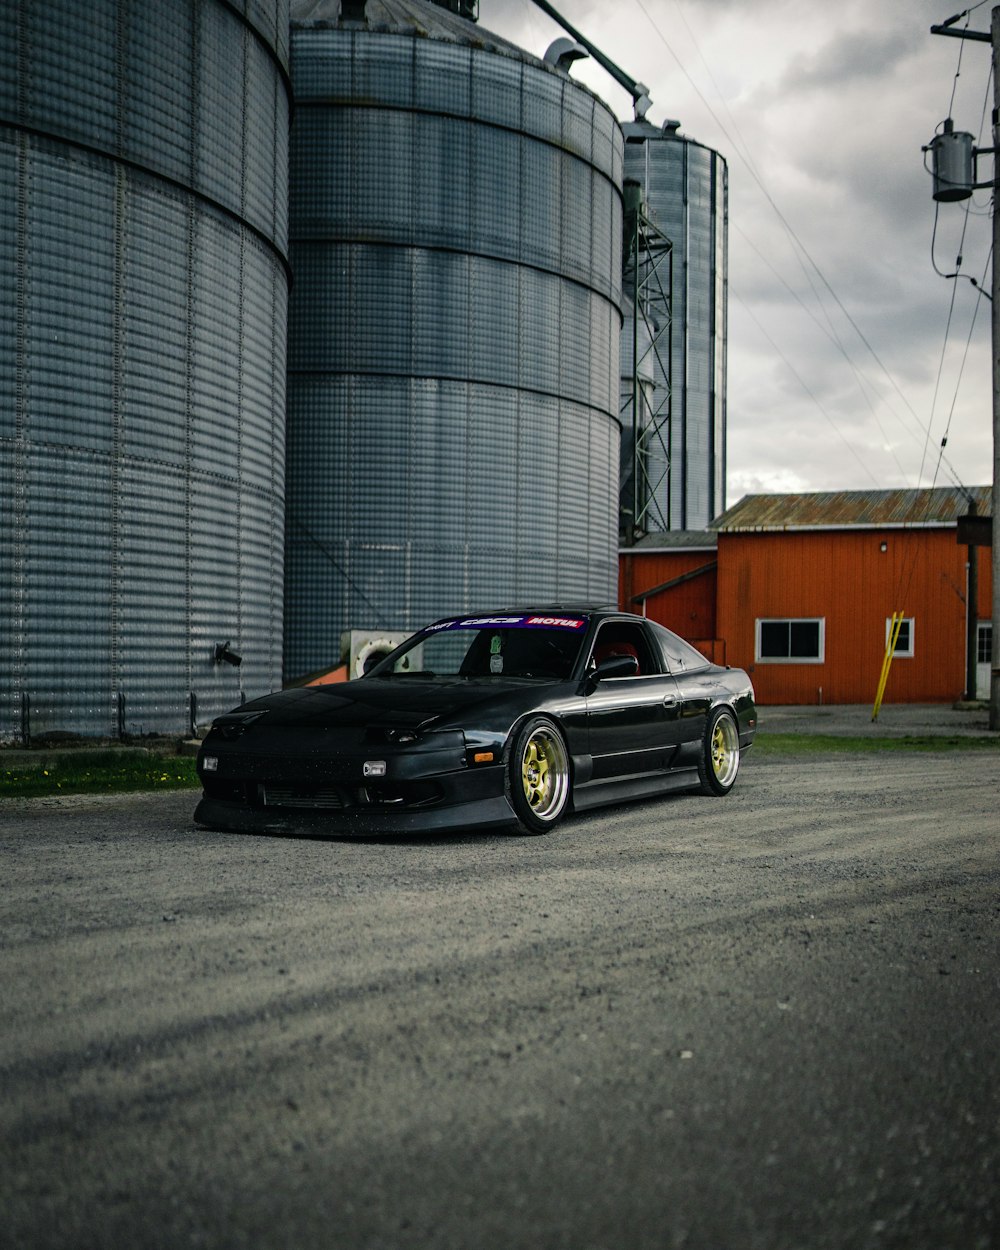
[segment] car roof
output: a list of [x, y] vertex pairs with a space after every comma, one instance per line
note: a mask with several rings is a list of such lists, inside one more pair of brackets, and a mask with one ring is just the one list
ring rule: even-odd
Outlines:
[[539, 614], [572, 613], [579, 615], [592, 615], [598, 612], [613, 610], [601, 605], [578, 603], [545, 603], [541, 604], [535, 603], [510, 605], [496, 611], [513, 614]]
[[507, 616], [537, 616], [572, 615], [586, 618], [590, 620], [600, 620], [612, 617], [639, 622], [647, 619], [633, 613], [625, 612], [613, 605], [577, 604], [520, 604], [506, 607], [452, 613], [437, 620], [489, 620], [493, 618]]

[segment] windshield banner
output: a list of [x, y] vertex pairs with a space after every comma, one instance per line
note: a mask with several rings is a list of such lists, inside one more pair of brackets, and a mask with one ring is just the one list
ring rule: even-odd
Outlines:
[[449, 630], [471, 630], [485, 628], [520, 628], [529, 629], [540, 628], [549, 629], [554, 628], [574, 630], [582, 629], [586, 624], [586, 618], [577, 616], [528, 614], [524, 615], [504, 615], [457, 618], [438, 622], [428, 627], [425, 632], [429, 634]]

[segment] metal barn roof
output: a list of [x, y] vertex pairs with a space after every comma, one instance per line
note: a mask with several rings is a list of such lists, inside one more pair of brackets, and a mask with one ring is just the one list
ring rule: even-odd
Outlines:
[[942, 487], [925, 489], [821, 492], [801, 494], [771, 494], [747, 495], [712, 522], [712, 529], [726, 533], [848, 529], [853, 528], [889, 528], [940, 527], [954, 525], [959, 517], [972, 511], [971, 501], [975, 502], [978, 516], [991, 516], [991, 486], [979, 486], [970, 488]]
[[631, 545], [618, 547], [621, 554], [629, 554], [637, 552], [648, 554], [663, 551], [717, 551], [718, 541], [717, 535], [714, 531], [698, 530], [670, 530], [645, 534]]

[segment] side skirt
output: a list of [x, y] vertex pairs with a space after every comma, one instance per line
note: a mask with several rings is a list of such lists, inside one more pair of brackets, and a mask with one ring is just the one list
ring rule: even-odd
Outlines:
[[623, 800], [653, 797], [666, 793], [691, 789], [699, 786], [698, 771], [696, 767], [662, 774], [628, 776], [575, 786], [573, 793], [573, 810], [582, 811]]

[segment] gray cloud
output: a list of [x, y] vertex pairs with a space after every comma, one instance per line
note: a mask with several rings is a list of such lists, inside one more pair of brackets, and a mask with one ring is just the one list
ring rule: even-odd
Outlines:
[[783, 78], [779, 88], [785, 93], [797, 93], [801, 91], [846, 92], [854, 85], [869, 82], [883, 85], [898, 68], [911, 62], [914, 53], [919, 51], [923, 41], [915, 29], [894, 29], [878, 33], [867, 30], [838, 35], [813, 53], [804, 53]]

